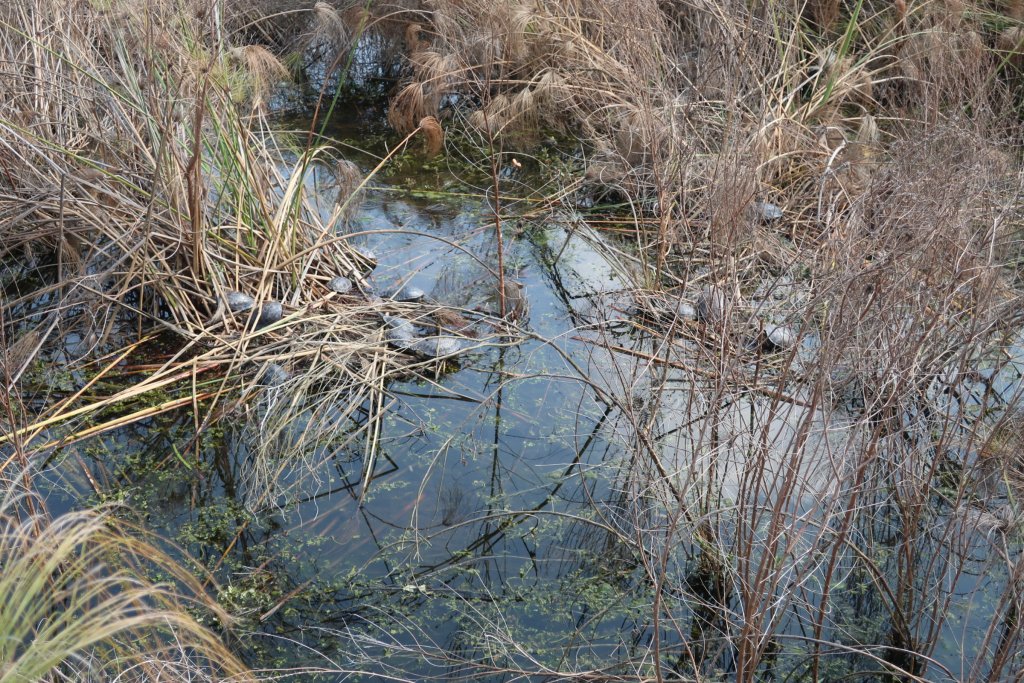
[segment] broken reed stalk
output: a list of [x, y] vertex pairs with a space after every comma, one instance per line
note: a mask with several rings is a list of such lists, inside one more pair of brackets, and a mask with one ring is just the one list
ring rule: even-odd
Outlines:
[[[506, 278], [504, 264], [504, 243], [501, 213], [500, 173], [499, 162], [495, 147], [495, 136], [489, 124], [485, 126], [487, 138], [493, 196], [492, 210], [495, 229], [497, 256], [497, 273], [498, 277], [497, 284], [499, 304], [499, 312], [502, 319], [506, 319], [508, 314], [507, 303]], [[488, 114], [485, 107], [484, 116], [486, 122]]]
[[208, 70], [204, 67], [202, 78], [193, 113], [193, 140], [191, 154], [185, 173], [187, 184], [192, 235], [192, 263], [193, 275], [198, 282], [204, 278], [204, 250], [205, 192], [202, 168], [204, 116], [207, 105], [206, 96], [209, 80]]

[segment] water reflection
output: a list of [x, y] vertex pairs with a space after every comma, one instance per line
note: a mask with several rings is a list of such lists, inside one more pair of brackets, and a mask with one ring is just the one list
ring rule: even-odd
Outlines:
[[[529, 330], [519, 338], [492, 324], [498, 309], [493, 229], [486, 192], [447, 185], [444, 174], [402, 170], [377, 180], [339, 230], [377, 255], [376, 287], [406, 282], [468, 319], [479, 343], [455, 362], [421, 364], [417, 372], [391, 373], [355, 394], [333, 391], [343, 375], [360, 371], [318, 350], [279, 385], [223, 407], [222, 427], [196, 436], [197, 416], [183, 411], [136, 423], [63, 452], [52, 500], [74, 506], [76, 496], [123, 495], [131, 516], [179, 543], [217, 577], [221, 599], [256, 633], [240, 643], [254, 664], [318, 666], [333, 671], [406, 678], [556, 678], [562, 671], [621, 678], [648, 676], [656, 644], [667, 676], [702, 677], [736, 674], [753, 654], [798, 676], [807, 674], [812, 642], [868, 652], [911, 671], [921, 662], [899, 652], [921, 649], [935, 629], [945, 632], [935, 653], [952, 676], [963, 643], [1011, 651], [998, 634], [977, 633], [972, 597], [1005, 595], [1018, 550], [991, 551], [1000, 535], [978, 535], [979, 501], [914, 500], [901, 484], [930, 474], [909, 468], [937, 460], [914, 457], [930, 440], [927, 415], [900, 415], [890, 435], [846, 406], [822, 406], [807, 386], [772, 389], [779, 370], [692, 322], [672, 319], [668, 336], [630, 320], [629, 258], [611, 259], [593, 247], [602, 239], [568, 214], [546, 213], [542, 223], [508, 221], [507, 274], [521, 282], [530, 304]], [[950, 411], [979, 411], [1017, 391], [1016, 362], [1005, 364], [934, 406]], [[333, 171], [325, 165], [308, 178], [317, 211], [327, 218], [334, 207]], [[882, 453], [852, 486], [843, 481], [859, 442]], [[727, 350], [748, 363], [753, 381], [726, 375]], [[835, 587], [824, 627], [821, 576], [829, 565]], [[817, 341], [795, 351], [797, 371], [812, 370]], [[873, 511], [845, 527], [852, 506]], [[956, 527], [951, 510], [962, 510], [967, 521]], [[69, 335], [67, 353], [82, 340]], [[369, 331], [364, 344], [383, 343]], [[994, 499], [1005, 489], [991, 480]]]

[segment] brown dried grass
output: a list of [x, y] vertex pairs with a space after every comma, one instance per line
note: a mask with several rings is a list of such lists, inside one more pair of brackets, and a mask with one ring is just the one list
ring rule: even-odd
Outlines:
[[[698, 482], [689, 497], [666, 494], [657, 502], [668, 510], [694, 508], [730, 532], [748, 524], [745, 544], [720, 538], [711, 564], [730, 599], [707, 609], [721, 620], [721, 648], [736, 652], [737, 680], [750, 680], [771, 667], [763, 647], [778, 635], [775, 617], [788, 599], [791, 576], [773, 564], [789, 551], [763, 531], [766, 521], [799, 537], [801, 523], [784, 511], [811, 504], [836, 513], [810, 535], [829, 549], [838, 571], [854, 558], [831, 535], [837, 527], [858, 538], [901, 500], [928, 509], [938, 489], [923, 471], [943, 457], [934, 443], [978, 427], [948, 414], [924, 425], [925, 437], [911, 456], [871, 466], [889, 436], [908, 437], [905, 421], [932, 409], [934, 393], [947, 372], [960, 371], [983, 353], [999, 354], [1024, 313], [1022, 297], [1010, 287], [1022, 219], [1020, 125], [994, 44], [1011, 63], [1020, 48], [1013, 28], [1000, 38], [979, 19], [985, 8], [953, 2], [864, 6], [855, 20], [848, 6], [826, 1], [808, 8], [820, 30], [810, 32], [789, 8], [739, 3], [553, 2], [532, 5], [438, 0], [430, 3], [431, 54], [411, 59], [411, 83], [439, 80], [434, 63], [464, 64], [466, 69], [445, 68], [447, 91], [461, 94], [467, 124], [491, 138], [544, 127], [567, 129], [586, 143], [586, 182], [614, 188], [628, 199], [647, 288], [676, 285], [687, 297], [707, 281], [728, 284], [738, 318], [757, 315], [743, 301], [771, 310], [778, 305], [815, 341], [781, 362], [779, 383], [822, 408], [794, 429], [807, 436], [822, 427], [849, 395], [858, 394], [865, 406], [851, 428], [860, 435], [842, 443], [830, 484], [835, 504], [794, 482], [806, 455], [801, 442], [786, 453], [778, 475], [751, 454], [776, 437], [772, 424], [748, 431], [715, 415], [746, 399], [744, 390], [727, 386], [734, 376], [772, 376], [763, 357], [749, 358], [749, 337], [676, 325], [655, 340], [650, 356], [673, 367], [719, 368], [714, 387], [687, 400], [692, 416], [680, 453], [729, 452], [717, 439], [748, 438], [743, 484], [738, 500], [708, 477], [655, 473], [644, 483], [666, 492], [681, 479]], [[909, 650], [928, 654], [928, 626], [900, 604], [889, 613], [894, 622], [907, 621]], [[662, 529], [707, 548], [708, 532], [681, 514]], [[908, 568], [895, 579], [890, 566], [871, 565], [909, 595], [928, 569]], [[755, 201], [772, 201], [784, 209], [784, 218], [772, 222], [750, 212]], [[910, 521], [907, 507], [905, 551], [915, 552], [927, 521]], [[830, 608], [808, 620], [808, 632], [827, 643], [842, 625], [815, 634], [814, 621], [832, 623]], [[774, 299], [775, 283], [792, 281], [802, 297]], [[856, 472], [870, 478], [881, 503], [864, 500]], [[685, 675], [714, 677], [712, 656]], [[767, 511], [764, 501], [779, 496], [778, 508]], [[685, 622], [678, 642], [691, 643]], [[789, 410], [781, 399], [768, 410]], [[807, 586], [821, 577], [809, 569]], [[729, 466], [712, 454], [713, 467]], [[655, 568], [653, 583], [667, 576]]]
[[[970, 433], [978, 424], [945, 413], [909, 457], [877, 465], [888, 435], [907, 436], [901, 422], [928, 409], [935, 383], [987, 353], [1001, 353], [1024, 310], [1015, 288], [1021, 212], [1020, 126], [1005, 66], [1019, 67], [1019, 28], [1013, 24], [995, 36], [978, 7], [953, 1], [865, 8], [854, 24], [848, 9], [826, 0], [809, 8], [821, 30], [811, 34], [787, 7], [731, 3], [580, 0], [506, 4], [471, 0], [436, 0], [368, 15], [317, 4], [311, 18], [336, 39], [356, 21], [391, 31], [408, 52], [408, 78], [396, 89], [387, 119], [403, 134], [421, 130], [429, 153], [444, 148], [442, 101], [456, 92], [469, 125], [493, 138], [540, 126], [567, 130], [587, 143], [587, 181], [613, 186], [631, 202], [646, 287], [727, 282], [738, 314], [751, 291], [787, 277], [807, 287], [787, 313], [816, 339], [815, 363], [771, 366], [728, 333], [700, 328], [705, 339], [686, 337], [717, 386], [692, 400], [698, 452], [721, 453], [719, 407], [748, 400], [748, 386], [732, 386], [738, 376], [772, 397], [772, 412], [789, 402], [781, 388], [806, 390], [825, 420], [849, 392], [858, 393], [865, 408], [842, 427], [854, 433], [834, 462], [836, 485], [825, 497], [771, 472], [754, 456], [738, 498], [725, 510], [708, 501], [725, 496], [715, 474], [699, 480], [694, 496], [674, 496], [675, 476], [659, 470], [643, 482], [641, 496], [660, 512], [680, 512], [661, 529], [673, 545], [683, 538], [700, 548], [702, 565], [734, 590], [730, 604], [712, 605], [744, 680], [753, 678], [775, 634], [774, 609], [790, 605], [791, 551], [776, 541], [808, 533], [786, 510], [802, 508], [810, 494], [825, 511], [803, 586], [812, 584], [819, 563], [865, 562], [834, 534], [865, 537], [891, 504], [908, 520], [943, 495], [922, 472], [953, 451], [946, 433]], [[198, 12], [184, 20], [201, 45], [182, 43], [175, 13], [154, 4], [128, 5], [153, 14], [91, 14], [83, 23], [56, 0], [40, 8], [25, 1], [3, 10], [9, 24], [51, 23], [26, 47], [27, 30], [4, 34], [2, 71], [11, 90], [0, 106], [4, 137], [3, 247], [61, 253], [64, 284], [103, 328], [129, 291], [166, 303], [170, 319], [158, 323], [207, 348], [196, 360], [230, 372], [242, 360], [304, 365], [308, 377], [291, 380], [287, 390], [302, 392], [330, 376], [353, 405], [381, 403], [392, 357], [372, 319], [375, 305], [325, 302], [317, 282], [358, 271], [358, 256], [305, 206], [300, 180], [275, 172], [281, 159], [249, 126], [231, 127], [232, 106], [208, 80], [232, 69], [212, 55], [208, 18]], [[231, 319], [221, 321], [238, 345], [208, 325], [213, 300], [230, 288], [285, 300], [290, 315], [255, 347]], [[137, 64], [162, 64], [158, 77], [175, 84], [173, 102], [155, 96], [103, 46], [117, 44]], [[265, 457], [247, 484], [260, 504], [278, 493], [291, 459]], [[657, 557], [638, 526], [636, 552], [650, 568], [649, 583], [686, 596], [688, 583], [665, 584], [659, 569], [674, 548]], [[241, 48], [237, 60], [254, 79], [268, 82], [281, 74], [265, 54]], [[223, 223], [200, 212], [207, 184], [228, 177]], [[902, 604], [892, 604], [887, 615], [908, 632], [938, 631]], [[343, 164], [337, 170], [343, 208], [365, 180], [356, 167]], [[771, 223], [750, 217], [751, 202], [766, 198], [785, 207], [784, 219]], [[922, 525], [907, 521], [898, 556], [916, 554]], [[196, 139], [224, 152], [216, 169], [203, 169]], [[96, 73], [113, 74], [136, 99], [124, 107], [125, 90], [97, 87]], [[651, 362], [670, 361], [681, 335], [674, 327]], [[775, 434], [767, 424], [746, 434], [752, 454]], [[916, 594], [915, 566], [896, 577], [907, 596]], [[312, 419], [309, 443], [330, 439], [329, 426]], [[283, 432], [291, 416], [286, 408], [267, 422], [272, 433]], [[799, 471], [804, 453], [798, 444], [787, 455], [787, 472]], [[880, 506], [859, 497], [867, 480], [886, 502]], [[170, 364], [147, 387], [159, 389], [180, 368]], [[819, 430], [819, 423], [796, 417], [801, 435]], [[764, 534], [764, 524], [734, 525], [754, 519], [768, 520], [780, 533]], [[738, 536], [718, 539], [709, 528], [720, 523]], [[820, 603], [818, 630], [832, 613], [826, 597]], [[756, 384], [780, 371], [779, 391]], [[120, 394], [89, 407], [97, 412], [126, 398]], [[232, 134], [209, 140], [203, 133], [218, 126]], [[456, 326], [456, 316], [438, 313], [437, 325]], [[295, 19], [296, 28], [311, 20], [308, 6]], [[762, 506], [772, 496], [782, 501], [773, 513]]]
[[275, 85], [290, 78], [289, 70], [279, 59], [263, 46], [259, 45], [246, 45], [246, 46], [230, 48], [229, 54], [242, 65], [247, 75], [249, 83], [248, 91], [255, 107], [259, 107], [264, 105], [268, 94]]
[[[0, 255], [9, 259], [28, 250], [55, 268], [55, 278], [0, 303], [0, 316], [6, 326], [46, 328], [40, 319], [52, 314], [62, 329], [78, 329], [87, 348], [78, 363], [110, 349], [116, 328], [125, 340], [153, 328], [173, 333], [196, 365], [184, 371], [178, 356], [113, 398], [101, 396], [70, 412], [49, 405], [20, 429], [0, 434], [0, 444], [23, 438], [29, 452], [53, 447], [38, 424], [60, 425], [80, 414], [95, 414], [113, 402], [137, 399], [203, 368], [223, 372], [215, 390], [197, 395], [213, 421], [235, 389], [254, 384], [247, 362], [308, 362], [309, 348], [320, 348], [321, 373], [338, 372], [336, 390], [361, 392], [359, 375], [372, 387], [400, 356], [385, 348], [371, 306], [352, 306], [335, 299], [324, 301], [323, 283], [340, 274], [355, 278], [364, 270], [351, 244], [337, 238], [336, 228], [355, 204], [351, 196], [366, 180], [350, 163], [338, 166], [339, 191], [345, 196], [329, 217], [323, 214], [304, 175], [325, 164], [326, 150], [312, 147], [295, 155], [278, 147], [262, 108], [248, 105], [285, 74], [280, 61], [263, 45], [223, 42], [203, 1], [189, 4], [123, 0], [114, 13], [95, 3], [69, 5], [55, 0], [19, 0], [4, 7], [0, 33], [0, 75], [12, 90], [0, 104], [0, 124], [11, 134], [4, 138], [0, 201]], [[229, 291], [243, 292], [259, 302], [281, 302], [286, 316], [273, 326], [256, 331], [246, 327], [246, 317], [225, 315], [218, 305]], [[147, 418], [147, 408], [97, 423], [71, 437], [69, 442]], [[25, 363], [4, 363], [12, 385]], [[362, 366], [366, 357], [376, 358], [362, 376], [347, 369]], [[306, 5], [296, 28], [303, 31], [312, 13]], [[181, 407], [177, 399], [159, 403], [159, 412]]]
[[387, 115], [388, 121], [392, 128], [402, 135], [406, 135], [415, 130], [418, 122], [422, 119], [437, 113], [439, 100], [429, 85], [417, 81], [409, 83], [393, 98]]
[[428, 157], [433, 157], [440, 153], [444, 147], [444, 132], [438, 120], [433, 115], [420, 120], [418, 127], [424, 138], [424, 146], [425, 152]]

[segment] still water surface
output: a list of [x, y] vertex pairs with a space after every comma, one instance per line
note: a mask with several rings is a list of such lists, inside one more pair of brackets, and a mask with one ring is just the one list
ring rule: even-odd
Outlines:
[[[540, 211], [533, 200], [548, 189], [530, 187], [535, 177], [517, 170], [509, 154], [500, 170], [507, 275], [522, 284], [526, 303], [522, 336], [504, 337], [478, 324], [479, 341], [452, 363], [388, 381], [383, 407], [366, 404], [353, 414], [295, 403], [287, 385], [264, 392], [252, 410], [205, 435], [198, 460], [179, 457], [194, 436], [195, 416], [185, 411], [138, 423], [60, 454], [48, 472], [50, 505], [56, 512], [102, 496], [124, 500], [130, 517], [177, 543], [217, 577], [220, 597], [253, 633], [240, 643], [253, 667], [301, 667], [300, 680], [460, 678], [471, 674], [510, 680], [519, 672], [595, 672], [629, 675], [638, 660], [647, 662], [653, 639], [651, 577], [663, 570], [689, 589], [691, 596], [665, 605], [686, 628], [660, 628], [658, 645], [680, 659], [664, 662], [684, 673], [695, 656], [704, 670], [727, 674], [735, 666], [712, 612], [693, 601], [693, 595], [714, 602], [693, 548], [679, 542], [661, 568], [646, 566], [638, 551], [637, 529], [664, 529], [667, 510], [647, 493], [651, 464], [638, 456], [636, 419], [654, 426], [659, 452], [676, 473], [718, 466], [728, 506], [741, 481], [720, 470], [741, 466], [748, 444], [740, 437], [711, 464], [687, 426], [705, 408], [687, 383], [695, 377], [644, 362], [660, 343], [626, 322], [632, 307], [626, 292], [640, 270], [632, 259], [584, 225], [570, 206]], [[373, 279], [378, 289], [403, 282], [423, 289], [435, 303], [485, 314], [498, 310], [494, 277], [483, 264], [497, 263], [492, 194], [487, 175], [407, 156], [375, 178], [341, 232], [380, 257]], [[842, 420], [803, 412], [796, 404], [779, 413], [765, 396], [744, 398], [723, 413], [723, 423], [763, 422], [778, 453], [786, 453], [801, 421], [811, 421], [808, 453], [824, 452], [846, 437]], [[949, 582], [954, 613], [935, 656], [956, 673], [958, 653], [971, 639], [976, 602], [1000, 592], [1006, 579], [985, 551]], [[834, 637], [852, 644], [885, 632], [880, 605], [868, 596], [842, 595], [834, 601], [851, 614]], [[339, 153], [369, 172], [385, 151], [382, 140], [364, 123], [334, 127]], [[277, 488], [268, 492], [253, 471], [253, 442], [283, 454]], [[317, 167], [306, 182], [328, 216], [337, 191], [330, 168]], [[828, 466], [822, 479], [812, 476], [797, 513], [812, 515], [828, 491]], [[790, 633], [800, 635], [818, 598], [811, 593], [792, 612]], [[291, 410], [288, 427], [266, 434], [267, 416]], [[311, 443], [302, 437], [313, 427], [338, 437]], [[709, 362], [693, 345], [681, 348], [696, 363]], [[71, 334], [59, 354], [74, 356], [77, 341]], [[599, 339], [626, 351], [614, 353], [591, 342]], [[364, 468], [373, 460], [369, 486], [363, 487]], [[654, 397], [651, 386], [675, 387]]]

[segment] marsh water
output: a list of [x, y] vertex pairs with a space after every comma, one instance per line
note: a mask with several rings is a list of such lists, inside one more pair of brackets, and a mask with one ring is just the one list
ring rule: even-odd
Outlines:
[[[224, 420], [195, 443], [197, 417], [190, 409], [165, 414], [54, 452], [45, 472], [52, 512], [110, 499], [122, 503], [122, 514], [170, 540], [211, 574], [219, 598], [239, 619], [240, 632], [253, 632], [238, 645], [254, 668], [293, 667], [301, 680], [457, 679], [471, 673], [507, 681], [528, 670], [537, 681], [568, 671], [628, 675], [630, 663], [651, 647], [655, 634], [664, 650], [691, 654], [664, 664], [684, 676], [693, 661], [727, 679], [735, 664], [709, 613], [681, 599], [668, 608], [685, 628], [654, 627], [652, 569], [637, 551], [635, 529], [660, 527], [671, 512], [646, 494], [650, 465], [636, 448], [639, 428], [651, 429], [672, 471], [730, 467], [707, 453], [744, 454], [750, 446], [739, 436], [726, 450], [704, 451], [687, 426], [709, 409], [686, 382], [694, 373], [669, 373], [649, 360], [660, 341], [631, 324], [631, 284], [644, 278], [643, 266], [624, 245], [588, 226], [571, 194], [558, 206], [542, 205], [541, 159], [506, 154], [498, 168], [507, 273], [524, 287], [523, 335], [490, 335], [449, 363], [388, 381], [384, 410], [367, 405], [336, 424], [338, 443], [321, 444], [281, 471], [282, 492], [254, 490], [251, 446], [259, 420]], [[485, 170], [472, 170], [464, 159], [404, 156], [373, 178], [343, 230], [379, 257], [373, 280], [380, 287], [402, 282], [419, 287], [436, 303], [469, 311], [496, 312], [494, 275], [483, 265], [496, 263], [494, 190]], [[972, 638], [973, 611], [1001, 592], [1006, 568], [993, 567], [984, 534], [976, 535], [974, 569], [952, 578], [949, 624], [935, 656], [954, 677], [962, 673], [957, 655]], [[802, 424], [810, 425], [805, 451], [825, 454], [844, 434], [840, 423], [804, 413], [798, 400], [783, 412], [765, 395], [724, 409], [722, 424], [765, 421], [775, 451], [787, 453]], [[339, 155], [371, 170], [395, 140], [366, 122], [348, 122], [329, 129]], [[845, 643], [885, 638], [884, 615], [869, 589], [841, 597]], [[662, 569], [707, 598], [697, 549], [678, 542]], [[813, 470], [799, 508], [812, 512], [828, 490], [829, 461], [807, 458]], [[270, 446], [291, 455], [314, 412], [301, 410]], [[338, 191], [330, 168], [313, 171], [309, 186], [328, 214]], [[50, 359], [56, 367], [82, 352], [82, 335], [68, 333]], [[287, 384], [263, 392], [256, 416], [291, 401]], [[125, 361], [125, 376], [169, 350], [158, 342]], [[710, 364], [697, 343], [679, 347], [679, 359]], [[54, 371], [52, 381], [72, 390], [84, 380]], [[1002, 371], [995, 381], [1011, 392], [1017, 379]], [[792, 633], [807, 617], [794, 607]], [[726, 498], [741, 485], [724, 476]], [[368, 485], [362, 480], [371, 452], [373, 459]], [[814, 339], [795, 352], [812, 356]], [[699, 656], [688, 648], [702, 640]]]
[[[253, 425], [239, 424], [204, 434], [200, 454], [182, 458], [195, 434], [195, 415], [186, 410], [133, 425], [57, 453], [47, 469], [49, 505], [54, 512], [102, 499], [124, 502], [126, 516], [176, 543], [216, 577], [222, 601], [242, 617], [242, 625], [263, 634], [243, 644], [254, 667], [281, 666], [385, 674], [390, 666], [427, 673], [451, 660], [487, 658], [496, 637], [526, 646], [522, 655], [553, 664], [563, 658], [600, 664], [643, 634], [643, 587], [629, 585], [638, 577], [618, 564], [613, 539], [592, 522], [623, 493], [614, 482], [628, 469], [614, 424], [619, 415], [587, 383], [609, 384], [607, 358], [583, 342], [602, 291], [614, 294], [626, 286], [589, 242], [597, 238], [568, 211], [563, 222], [514, 217], [533, 208], [508, 167], [505, 259], [510, 276], [522, 284], [529, 308], [521, 317], [531, 336], [483, 341], [437, 371], [390, 382], [387, 403], [375, 440], [376, 463], [365, 493], [360, 480], [367, 451], [366, 436], [284, 473], [291, 483], [286, 496], [268, 502], [246, 485]], [[493, 276], [464, 252], [494, 263], [494, 229], [486, 191], [439, 160], [426, 169], [416, 158], [375, 178], [346, 227], [356, 243], [375, 252], [380, 262], [373, 275], [375, 287], [402, 282], [422, 288], [433, 301], [457, 308], [494, 311], [497, 304]], [[342, 124], [327, 132], [345, 143], [339, 151], [368, 171], [384, 151], [383, 140], [361, 124]], [[310, 174], [311, 188], [328, 214], [338, 190], [326, 166]], [[69, 332], [52, 361], [75, 360], [85, 347], [81, 334]], [[125, 363], [126, 368], [160, 357], [162, 347], [151, 345]], [[369, 405], [337, 430], [356, 432], [370, 415]], [[286, 387], [266, 392], [266, 410], [288, 399]], [[435, 651], [436, 662], [401, 651], [412, 644]], [[275, 437], [287, 442], [309, 415], [300, 413], [294, 430]], [[65, 377], [69, 386], [83, 378]]]

